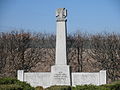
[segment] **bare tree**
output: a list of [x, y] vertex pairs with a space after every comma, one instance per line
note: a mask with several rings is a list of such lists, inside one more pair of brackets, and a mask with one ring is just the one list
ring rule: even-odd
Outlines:
[[[1, 76], [1, 75], [6, 76], [15, 76], [18, 69], [23, 69], [27, 71], [50, 71], [50, 66], [54, 64], [55, 58], [55, 36], [54, 34], [50, 34], [42, 33], [32, 34], [27, 32], [21, 31], [20, 32], [16, 31], [11, 31], [13, 32], [5, 33], [0, 33], [0, 78]], [[114, 34], [102, 34], [92, 35], [88, 37], [87, 34], [85, 34], [77, 32], [77, 33], [71, 35], [70, 33], [67, 37], [67, 49], [68, 65], [69, 63], [71, 67], [72, 65], [72, 71], [82, 72], [83, 71], [89, 71], [84, 69], [89, 66], [86, 66], [87, 62], [88, 63], [86, 60], [86, 56], [90, 56], [95, 62], [94, 65], [93, 65], [95, 69], [94, 71], [99, 69], [99, 70], [103, 69], [107, 70], [107, 74], [109, 78], [109, 80], [114, 81], [120, 79], [120, 69], [119, 71], [120, 65], [120, 35]], [[93, 67], [88, 67], [91, 68], [93, 69]], [[91, 62], [93, 62], [92, 59]]]
[[68, 55], [71, 55], [67, 57], [69, 57], [68, 61], [69, 59], [69, 62], [72, 61], [72, 57], [75, 56], [76, 53], [77, 59], [77, 72], [82, 72], [83, 70], [83, 62], [84, 58], [83, 55], [85, 52], [86, 47], [87, 35], [79, 32], [78, 32], [73, 35], [69, 35], [67, 38], [67, 47]]
[[103, 35], [99, 34], [97, 35], [91, 36], [91, 44], [90, 53], [91, 57], [95, 59], [96, 61], [97, 59], [97, 65], [98, 65], [100, 69], [104, 69], [107, 70], [107, 74], [109, 79], [111, 79], [111, 81], [113, 81], [118, 80], [118, 79], [120, 76], [117, 74], [120, 73], [119, 69], [119, 65], [120, 59], [119, 54], [120, 48], [119, 50], [120, 46], [120, 37], [118, 35], [112, 34], [107, 34]]

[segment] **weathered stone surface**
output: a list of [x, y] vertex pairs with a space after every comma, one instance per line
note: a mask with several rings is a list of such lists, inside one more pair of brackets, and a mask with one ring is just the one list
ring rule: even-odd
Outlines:
[[[56, 30], [57, 28], [56, 35], [56, 55], [55, 64], [58, 65], [67, 65], [66, 50], [66, 33], [67, 35], [66, 30], [67, 32], [66, 24], [66, 20], [62, 20], [64, 21], [57, 21], [57, 25]], [[56, 17], [62, 18], [60, 19], [65, 18], [64, 16], [64, 12], [67, 10], [63, 9], [59, 9], [61, 10], [57, 9], [59, 10], [56, 12], [58, 12], [58, 16]]]
[[57, 21], [65, 21], [67, 19], [65, 19], [67, 16], [67, 10], [64, 8], [58, 8], [56, 12]]
[[18, 70], [17, 73], [17, 79], [21, 81], [24, 81], [24, 70]]
[[50, 77], [51, 73], [49, 72], [41, 72], [43, 73], [39, 72], [26, 72], [28, 73], [24, 73], [24, 81], [27, 81], [25, 82], [30, 83], [30, 85], [34, 87], [38, 86], [42, 86], [45, 87], [45, 88], [50, 86]]
[[72, 73], [72, 86], [79, 85], [91, 84], [95, 85], [99, 85], [106, 84], [106, 70], [102, 70], [99, 72], [83, 72], [79, 73], [81, 72], [77, 73]]
[[99, 73], [99, 83], [100, 85], [105, 84], [106, 84], [106, 70], [101, 70]]
[[80, 73], [72, 73], [72, 84], [73, 86], [77, 85], [81, 85], [90, 84], [99, 85], [99, 73], [87, 73], [89, 72], [83, 73], [84, 72]]
[[57, 11], [56, 15], [57, 19], [57, 25], [56, 40], [56, 54], [55, 65], [51, 67], [51, 85], [71, 85], [70, 70], [69, 66], [67, 64], [66, 45], [66, 34], [67, 36], [66, 27], [66, 19], [65, 19], [67, 15], [66, 10], [65, 8], [59, 8]]
[[55, 65], [51, 67], [51, 83], [49, 84], [54, 85], [70, 85], [71, 84], [70, 75], [70, 69], [68, 65]]

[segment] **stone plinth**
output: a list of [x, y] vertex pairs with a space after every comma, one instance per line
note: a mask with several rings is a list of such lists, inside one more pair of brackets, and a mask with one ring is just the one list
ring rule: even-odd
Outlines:
[[70, 74], [70, 69], [68, 65], [55, 65], [51, 67], [51, 83], [49, 84], [54, 85], [71, 85]]

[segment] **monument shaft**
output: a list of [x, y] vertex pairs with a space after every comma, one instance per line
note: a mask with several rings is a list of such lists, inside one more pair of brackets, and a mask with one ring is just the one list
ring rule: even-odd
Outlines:
[[67, 64], [66, 51], [66, 28], [67, 30], [66, 25], [66, 20], [62, 20], [61, 22], [61, 20], [57, 20], [57, 27], [56, 40], [56, 60], [55, 64], [58, 65], [66, 65]]
[[65, 8], [61, 8], [57, 9], [56, 15], [57, 19], [57, 25], [56, 40], [56, 54], [55, 65], [51, 67], [51, 85], [71, 85], [70, 74], [70, 70], [69, 65], [67, 65], [66, 50], [66, 34], [67, 36], [66, 28], [67, 30], [66, 25], [66, 19], [65, 19], [67, 15], [66, 10]]

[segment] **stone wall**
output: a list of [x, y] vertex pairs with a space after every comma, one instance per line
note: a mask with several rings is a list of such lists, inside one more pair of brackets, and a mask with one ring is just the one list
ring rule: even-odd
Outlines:
[[106, 84], [106, 71], [104, 70], [99, 71], [101, 72], [86, 72], [76, 73], [72, 73], [72, 86], [79, 85], [91, 84], [95, 85], [99, 85]]
[[39, 86], [43, 86], [45, 88], [50, 86], [50, 77], [51, 73], [49, 72], [41, 72], [43, 73], [39, 72], [25, 72], [22, 70], [18, 70], [18, 80], [27, 82], [28, 83], [32, 86], [34, 87]]
[[[99, 71], [101, 72], [87, 72], [71, 73], [71, 78], [72, 78], [71, 82], [72, 86], [79, 85], [91, 84], [95, 85], [99, 85], [106, 84], [106, 71], [104, 70]], [[45, 88], [51, 86], [51, 85], [50, 81], [52, 80], [51, 77], [51, 75], [54, 75], [50, 72], [24, 72], [24, 70], [18, 70], [18, 77], [17, 75], [18, 80], [27, 82], [28, 83], [32, 86], [34, 87], [39, 86], [43, 86]]]

